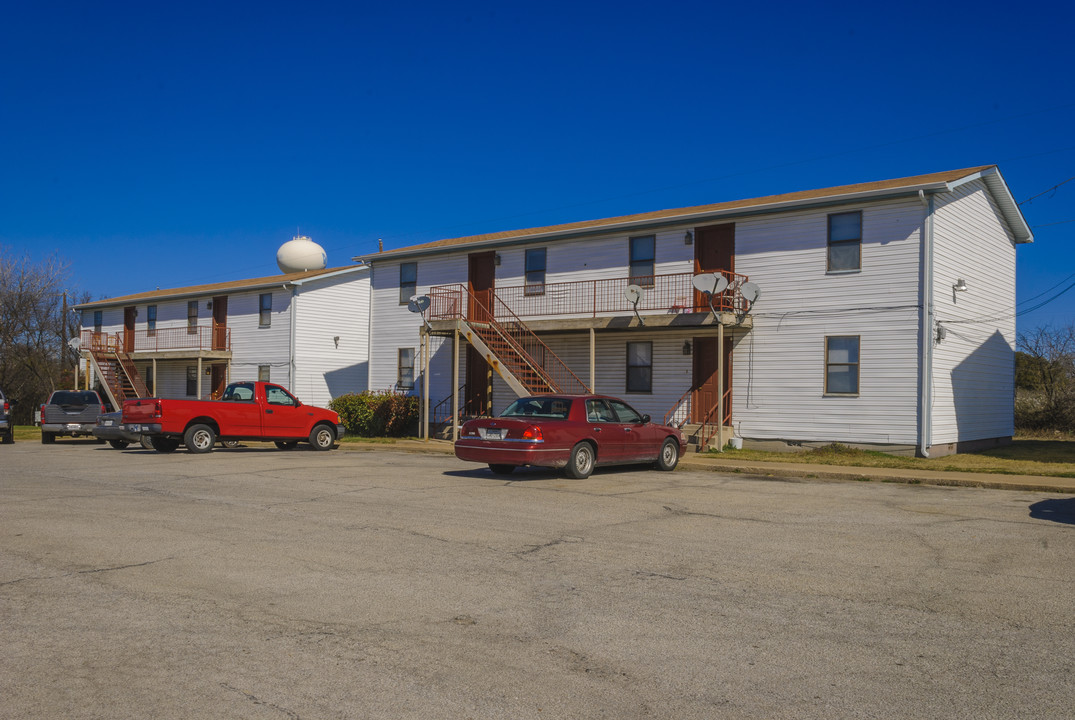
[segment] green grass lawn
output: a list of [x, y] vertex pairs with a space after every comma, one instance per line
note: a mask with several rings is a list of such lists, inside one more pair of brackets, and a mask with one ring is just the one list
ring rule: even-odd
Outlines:
[[775, 452], [751, 450], [726, 450], [721, 457], [749, 461], [804, 463], [815, 463], [821, 465], [851, 466], [1032, 475], [1059, 477], [1075, 477], [1075, 438], [1042, 439], [1034, 437], [1017, 437], [1010, 446], [974, 453], [964, 453], [935, 458], [918, 458], [892, 455], [880, 452], [853, 449], [838, 444], [799, 452]]

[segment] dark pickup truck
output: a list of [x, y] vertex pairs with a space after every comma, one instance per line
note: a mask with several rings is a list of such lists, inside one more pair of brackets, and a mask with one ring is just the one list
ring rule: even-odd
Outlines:
[[6, 444], [10, 444], [14, 442], [13, 429], [14, 431], [14, 421], [12, 412], [12, 408], [14, 401], [8, 399], [0, 389], [0, 442]]
[[46, 444], [54, 442], [57, 436], [92, 436], [99, 415], [108, 411], [95, 391], [81, 390], [59, 390], [53, 392], [47, 403], [40, 407], [41, 442]]

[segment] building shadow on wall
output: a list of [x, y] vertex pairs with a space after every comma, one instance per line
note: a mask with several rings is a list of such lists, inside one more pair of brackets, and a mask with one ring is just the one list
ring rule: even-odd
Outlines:
[[324, 373], [325, 381], [331, 397], [335, 398], [348, 393], [361, 393], [368, 389], [368, 363], [365, 362], [330, 371]]
[[1029, 514], [1031, 518], [1046, 520], [1062, 524], [1075, 525], [1075, 498], [1057, 498], [1040, 501], [1031, 505]]
[[[1014, 351], [998, 330], [952, 370], [951, 375], [954, 409], [958, 441], [962, 441], [1011, 436], [1014, 413]], [[999, 388], [995, 379], [1007, 375], [1010, 379]], [[1000, 417], [1001, 408], [1006, 408], [1004, 417]], [[1003, 398], [997, 396], [997, 392], [1005, 394]]]

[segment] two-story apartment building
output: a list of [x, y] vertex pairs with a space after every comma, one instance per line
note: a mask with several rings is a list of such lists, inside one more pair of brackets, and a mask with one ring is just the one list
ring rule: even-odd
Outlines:
[[78, 305], [82, 325], [80, 349], [91, 370], [91, 378], [99, 381], [115, 406], [129, 396], [202, 397], [217, 395], [232, 380], [266, 380], [285, 386], [305, 402], [321, 406], [337, 395], [366, 390], [369, 337], [369, 267], [351, 266], [141, 293]]
[[[1013, 433], [1016, 246], [1033, 237], [996, 166], [984, 167], [545, 227], [444, 240], [357, 257], [371, 267], [370, 388], [394, 388], [423, 395], [430, 420], [500, 410], [519, 394], [542, 391], [597, 392], [620, 396], [657, 420], [695, 424], [699, 435], [781, 447], [837, 442], [924, 454], [939, 454], [1009, 440]], [[716, 274], [728, 285], [707, 295], [696, 288], [711, 286]], [[428, 297], [428, 307], [407, 308], [412, 296]]]

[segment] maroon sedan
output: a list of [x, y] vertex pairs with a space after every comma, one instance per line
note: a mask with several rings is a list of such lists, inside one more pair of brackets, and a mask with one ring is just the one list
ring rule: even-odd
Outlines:
[[574, 396], [542, 395], [517, 399], [499, 417], [470, 420], [463, 425], [459, 440], [455, 444], [455, 454], [459, 459], [487, 463], [494, 473], [511, 473], [515, 467], [529, 465], [564, 469], [567, 475], [574, 478], [587, 478], [596, 466], [638, 463], [655, 463], [660, 470], [674, 470], [686, 446], [679, 429], [654, 423], [621, 400], [612, 397], [592, 395]]

